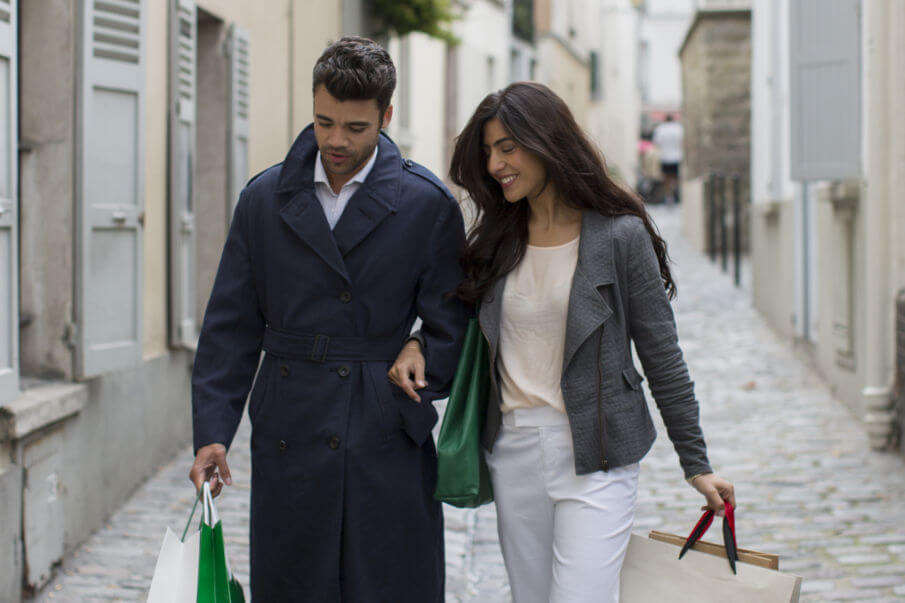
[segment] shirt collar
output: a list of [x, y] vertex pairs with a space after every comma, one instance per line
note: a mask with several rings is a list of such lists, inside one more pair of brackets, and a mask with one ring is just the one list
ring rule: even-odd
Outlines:
[[[376, 146], [370, 158], [361, 170], [358, 171], [347, 183], [343, 185], [343, 188], [353, 183], [360, 184], [364, 182], [376, 162], [378, 151]], [[315, 158], [314, 177], [315, 183], [320, 183], [325, 184], [332, 189], [330, 186], [329, 180], [322, 162], [322, 157], [320, 151], [318, 151]]]

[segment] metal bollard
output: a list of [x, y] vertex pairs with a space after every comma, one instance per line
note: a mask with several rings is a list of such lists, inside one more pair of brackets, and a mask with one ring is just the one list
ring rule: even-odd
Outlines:
[[737, 174], [732, 176], [733, 194], [733, 242], [734, 264], [734, 280], [736, 288], [740, 286], [741, 278], [741, 201], [740, 176]]
[[711, 173], [707, 176], [706, 185], [707, 217], [708, 232], [707, 243], [707, 249], [710, 260], [715, 263], [716, 259], [716, 218], [715, 195], [715, 175]]
[[721, 174], [719, 176], [719, 217], [720, 239], [721, 270], [726, 273], [728, 269], [728, 235], [726, 225], [726, 207], [727, 203], [726, 194], [726, 178]]

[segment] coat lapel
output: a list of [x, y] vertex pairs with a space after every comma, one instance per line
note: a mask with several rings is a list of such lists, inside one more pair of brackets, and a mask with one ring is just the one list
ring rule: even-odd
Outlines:
[[595, 211], [585, 211], [583, 218], [579, 248], [579, 255], [570, 293], [568, 309], [563, 364], [563, 375], [581, 344], [612, 315], [613, 311], [599, 291], [599, 287], [614, 283], [612, 227], [612, 219]]
[[385, 135], [380, 136], [377, 161], [366, 179], [349, 201], [332, 233], [339, 251], [344, 257], [362, 241], [390, 214], [395, 212], [401, 180], [402, 163], [398, 148]]
[[280, 215], [285, 223], [335, 271], [341, 275], [348, 284], [352, 284], [341, 255], [330, 229], [322, 208], [312, 188], [305, 188], [294, 193], [286, 204], [285, 202], [280, 209]]
[[380, 135], [377, 161], [367, 179], [351, 198], [335, 228], [331, 230], [314, 191], [314, 164], [317, 148], [312, 125], [308, 125], [298, 136], [283, 163], [276, 193], [284, 198], [280, 210], [282, 220], [335, 271], [351, 284], [343, 257], [357, 245], [388, 215], [395, 210], [401, 178], [401, 160], [397, 146], [386, 135]]

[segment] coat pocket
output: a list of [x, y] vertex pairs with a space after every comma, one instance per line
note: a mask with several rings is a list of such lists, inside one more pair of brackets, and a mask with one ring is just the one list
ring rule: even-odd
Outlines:
[[253, 425], [259, 422], [264, 416], [262, 412], [268, 404], [268, 392], [272, 392], [271, 382], [272, 367], [277, 360], [266, 354], [259, 370], [250, 395], [248, 409], [249, 417]]
[[393, 394], [395, 387], [391, 384], [386, 375], [387, 367], [382, 363], [372, 362], [367, 364], [367, 372], [371, 379], [375, 403], [385, 439], [391, 439], [401, 435], [402, 423], [402, 418]]
[[624, 380], [627, 386], [634, 390], [640, 390], [641, 385], [643, 378], [632, 365], [623, 369], [622, 374]]

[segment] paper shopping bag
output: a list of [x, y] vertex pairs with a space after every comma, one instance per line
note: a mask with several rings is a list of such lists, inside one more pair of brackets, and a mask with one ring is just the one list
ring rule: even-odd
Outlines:
[[[620, 585], [620, 600], [629, 603], [695, 602], [699, 603], [732, 601], [736, 603], [795, 603], [800, 599], [801, 577], [745, 562], [740, 552], [736, 575], [727, 566], [724, 550], [721, 556], [692, 549], [679, 561], [678, 557], [680, 545], [632, 534], [621, 574]], [[675, 537], [683, 543], [685, 538]]]
[[198, 501], [196, 501], [181, 539], [168, 527], [158, 558], [147, 601], [151, 603], [244, 603], [244, 595], [241, 585], [233, 576], [228, 563], [223, 535], [222, 526], [211, 496], [209, 483], [205, 482], [199, 499], [202, 503], [203, 512], [199, 528], [186, 538]]
[[198, 589], [198, 565], [200, 546], [200, 531], [196, 531], [183, 541], [168, 527], [157, 561], [147, 601], [151, 603], [195, 603]]
[[244, 603], [244, 594], [238, 581], [233, 577], [227, 558], [221, 521], [214, 505], [209, 486], [206, 481], [203, 488], [203, 496], [205, 500], [204, 511], [200, 532], [200, 549], [199, 553], [197, 603]]

